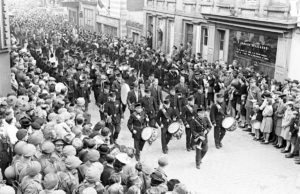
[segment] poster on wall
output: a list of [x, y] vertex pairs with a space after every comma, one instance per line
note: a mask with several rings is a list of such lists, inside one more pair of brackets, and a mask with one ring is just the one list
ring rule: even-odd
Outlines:
[[230, 43], [231, 41], [230, 47], [231, 45], [230, 51], [232, 51], [231, 55], [233, 55], [232, 58], [236, 58], [240, 56], [242, 56], [256, 60], [272, 64], [275, 64], [276, 59], [277, 45], [278, 38], [275, 36], [266, 35], [257, 33], [254, 33], [242, 31], [231, 30], [230, 33]]

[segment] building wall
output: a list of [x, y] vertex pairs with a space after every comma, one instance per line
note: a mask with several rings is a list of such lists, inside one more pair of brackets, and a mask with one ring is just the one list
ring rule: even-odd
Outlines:
[[10, 83], [11, 78], [10, 61], [10, 57], [8, 52], [0, 52], [0, 62], [1, 66], [0, 77], [0, 97], [6, 96], [10, 91], [11, 93], [11, 81]]
[[300, 28], [294, 30], [291, 43], [291, 47], [289, 55], [289, 62], [287, 70], [287, 76], [292, 79], [296, 79], [299, 80], [300, 78], [299, 74], [300, 70], [299, 62], [300, 60], [300, 53], [299, 55], [300, 47]]
[[142, 0], [127, 0], [127, 10], [130, 11], [142, 11], [144, 5], [144, 1]]
[[[221, 59], [225, 62], [232, 63], [232, 58], [230, 58], [230, 44], [231, 26], [222, 26], [205, 19], [207, 15], [222, 15], [239, 19], [247, 18], [254, 20], [258, 23], [266, 21], [270, 21], [275, 22], [274, 28], [277, 28], [276, 24], [281, 25], [294, 24], [297, 18], [297, 6], [300, 6], [299, 0], [144, 0], [144, 36], [150, 28], [153, 35], [153, 48], [158, 48], [157, 31], [159, 18], [165, 18], [174, 20], [174, 35], [172, 37], [168, 29], [166, 35], [174, 38], [174, 44], [178, 46], [181, 42], [186, 46], [187, 37], [191, 35], [193, 40], [192, 44], [194, 53], [201, 52], [204, 58], [211, 62]], [[281, 80], [288, 75], [291, 75], [289, 69], [296, 69], [294, 64], [297, 60], [291, 58], [289, 53], [299, 45], [294, 42], [299, 41], [299, 34], [291, 33], [292, 29], [287, 31], [284, 37], [279, 31], [276, 35], [278, 40], [277, 45], [277, 55], [278, 59], [273, 63], [262, 65], [260, 69], [268, 72], [270, 67], [270, 74], [274, 75], [277, 79]], [[220, 45], [220, 31], [224, 30], [224, 48], [222, 52], [219, 51]], [[207, 46], [203, 45], [203, 32], [204, 27], [208, 29]], [[173, 39], [167, 36], [165, 39], [166, 44], [163, 51], [168, 52], [171, 42], [167, 40]], [[193, 35], [187, 32], [186, 25], [190, 23], [193, 27]], [[270, 32], [257, 30], [256, 33], [267, 34]], [[241, 30], [247, 31], [247, 24]], [[287, 54], [284, 57], [279, 54], [283, 52]], [[253, 60], [248, 60], [248, 64], [253, 63]]]
[[84, 3], [80, 3], [80, 12], [82, 12], [83, 16], [83, 17], [79, 19], [79, 25], [84, 27], [92, 31], [96, 31], [96, 14], [97, 12], [95, 4], [86, 4], [83, 2]]

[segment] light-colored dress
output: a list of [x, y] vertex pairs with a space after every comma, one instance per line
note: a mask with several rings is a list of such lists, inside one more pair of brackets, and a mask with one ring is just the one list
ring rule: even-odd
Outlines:
[[260, 127], [261, 132], [266, 133], [271, 133], [273, 125], [273, 121], [272, 117], [273, 113], [273, 109], [272, 105], [266, 105], [266, 107], [264, 109], [262, 113], [263, 117], [263, 119], [261, 125], [261, 129]]
[[294, 116], [292, 110], [286, 110], [282, 121], [282, 126], [281, 137], [286, 140], [290, 140], [291, 138], [290, 130], [290, 126]]

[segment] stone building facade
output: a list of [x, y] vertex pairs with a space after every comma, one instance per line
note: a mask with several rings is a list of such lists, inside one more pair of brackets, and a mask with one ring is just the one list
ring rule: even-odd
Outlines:
[[235, 60], [245, 66], [253, 65], [259, 71], [266, 73], [271, 77], [281, 80], [287, 77], [294, 77], [292, 70], [298, 69], [296, 62], [300, 60], [294, 53], [300, 45], [297, 24], [297, 18], [299, 11], [299, 0], [144, 0], [144, 21], [145, 25], [144, 32], [145, 35], [151, 33], [153, 37], [153, 47], [158, 48], [167, 53], [171, 53], [173, 45], [192, 43], [193, 53], [201, 53], [203, 58], [210, 62], [220, 61], [226, 63], [231, 63]]

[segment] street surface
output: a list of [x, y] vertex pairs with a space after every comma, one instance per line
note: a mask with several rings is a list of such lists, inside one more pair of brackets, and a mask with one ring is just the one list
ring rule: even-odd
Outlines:
[[[169, 144], [169, 154], [166, 155], [169, 161], [169, 165], [166, 170], [169, 179], [176, 178], [185, 184], [192, 193], [207, 194], [294, 194], [300, 194], [300, 165], [296, 165], [293, 159], [286, 159], [282, 153], [270, 145], [263, 145], [252, 140], [252, 136], [238, 128], [235, 132], [227, 132], [223, 142], [223, 149], [217, 150], [214, 145], [213, 132], [212, 130], [209, 135], [209, 149], [204, 159], [200, 170], [196, 169], [195, 162], [195, 151], [187, 152], [185, 148], [185, 134], [180, 140], [172, 139]], [[146, 143], [141, 155], [141, 161], [151, 167], [157, 167], [157, 160], [162, 154], [160, 137], [160, 133], [158, 139], [150, 146]], [[126, 109], [125, 118], [122, 124], [121, 132], [118, 141], [119, 144], [133, 147], [133, 140], [127, 126], [127, 120], [130, 112]], [[89, 107], [89, 111], [92, 115], [92, 123], [94, 124], [99, 121], [100, 115], [93, 99]]]

